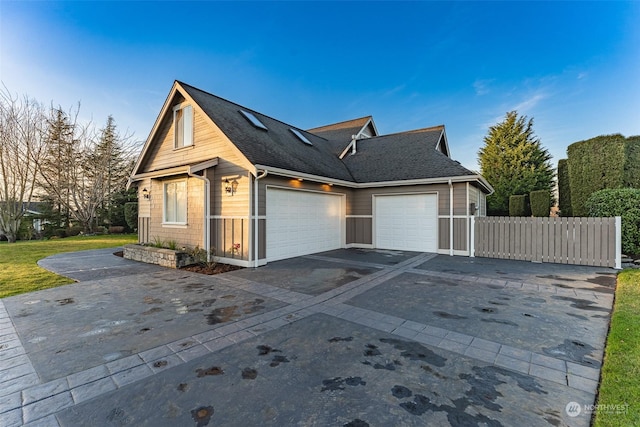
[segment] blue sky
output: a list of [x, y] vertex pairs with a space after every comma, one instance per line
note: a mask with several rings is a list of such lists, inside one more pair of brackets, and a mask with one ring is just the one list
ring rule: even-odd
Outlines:
[[103, 124], [111, 113], [122, 131], [134, 132], [136, 140], [145, 140], [175, 78], [299, 127], [309, 128], [372, 114], [381, 134], [445, 124], [452, 156], [471, 169], [478, 170], [477, 153], [490, 126], [500, 121], [511, 109], [534, 118], [534, 131], [556, 160], [566, 157], [566, 147], [573, 142], [608, 133], [640, 135], [640, 1], [578, 2], [255, 2], [16, 2], [0, 0], [0, 80], [12, 93], [31, 96], [42, 102], [68, 108], [81, 101], [81, 118]]

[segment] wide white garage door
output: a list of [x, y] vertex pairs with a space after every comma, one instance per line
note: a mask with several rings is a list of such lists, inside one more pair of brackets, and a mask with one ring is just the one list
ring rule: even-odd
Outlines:
[[342, 248], [342, 196], [293, 190], [273, 189], [269, 188], [267, 192], [266, 221], [267, 235], [266, 239], [267, 255], [267, 260], [271, 261], [324, 251]]
[[437, 252], [437, 196], [433, 194], [418, 194], [410, 195], [375, 196], [375, 246], [378, 248], [427, 252]]

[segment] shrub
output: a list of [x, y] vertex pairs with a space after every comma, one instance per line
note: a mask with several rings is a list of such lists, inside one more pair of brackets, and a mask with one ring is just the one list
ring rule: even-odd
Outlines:
[[586, 204], [589, 210], [589, 215], [593, 217], [601, 217], [622, 216], [622, 250], [625, 254], [634, 255], [640, 255], [640, 189], [624, 188], [626, 189], [608, 189], [597, 191], [591, 195]]
[[562, 159], [558, 161], [557, 175], [558, 187], [558, 202], [561, 216], [566, 217], [572, 216], [571, 199], [571, 195], [569, 177], [568, 163], [567, 159]]
[[216, 267], [218, 261], [215, 248], [211, 248], [208, 254], [206, 250], [197, 246], [196, 247], [187, 249], [186, 253], [188, 253], [195, 263], [212, 269]]
[[66, 236], [69, 237], [76, 236], [80, 234], [83, 230], [83, 228], [82, 227], [78, 225], [74, 225], [66, 230]]
[[530, 192], [530, 200], [531, 212], [534, 217], [548, 217], [550, 214], [551, 200], [551, 196], [549, 190], [538, 190]]
[[54, 230], [54, 235], [57, 237], [62, 238], [67, 237], [67, 230], [63, 228], [59, 228]]
[[109, 234], [120, 234], [124, 233], [125, 227], [123, 226], [111, 226], [108, 228]]
[[138, 224], [137, 225], [138, 217], [138, 202], [127, 202], [124, 206], [124, 211], [125, 221], [128, 226], [131, 230], [137, 230]]
[[525, 195], [513, 195], [509, 197], [509, 216], [519, 217], [523, 216], [527, 216], [526, 197]]

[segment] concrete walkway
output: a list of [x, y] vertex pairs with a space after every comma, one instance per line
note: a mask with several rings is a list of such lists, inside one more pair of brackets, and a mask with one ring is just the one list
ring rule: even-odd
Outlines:
[[81, 281], [80, 283], [0, 300], [0, 425], [200, 425], [515, 425], [589, 425], [589, 413], [573, 417], [564, 409], [573, 402], [583, 405], [594, 404], [615, 279], [613, 272], [587, 268], [380, 251], [337, 251], [273, 263], [257, 270], [247, 269], [216, 276], [206, 276], [137, 263], [112, 256], [111, 249], [53, 256], [40, 262], [41, 266]]

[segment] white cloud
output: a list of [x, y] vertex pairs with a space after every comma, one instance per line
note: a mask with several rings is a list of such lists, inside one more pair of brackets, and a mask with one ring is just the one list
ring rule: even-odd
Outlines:
[[473, 84], [473, 85], [476, 95], [480, 96], [485, 95], [491, 92], [491, 90], [488, 86], [495, 80], [493, 79], [477, 79]]
[[523, 114], [529, 112], [541, 102], [544, 99], [548, 97], [544, 92], [539, 92], [529, 96], [520, 102], [510, 109], [510, 111], [516, 110], [519, 114]]

